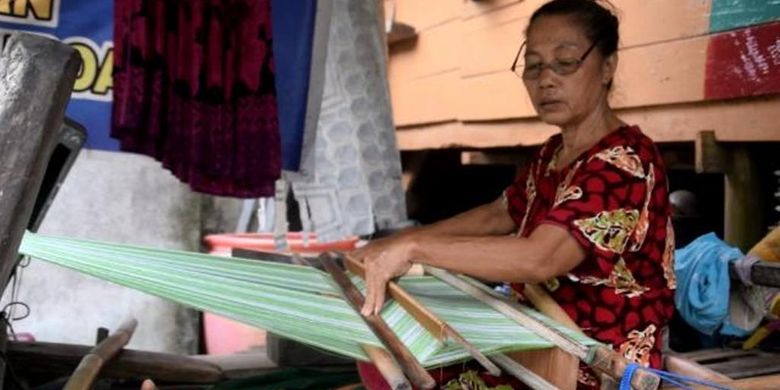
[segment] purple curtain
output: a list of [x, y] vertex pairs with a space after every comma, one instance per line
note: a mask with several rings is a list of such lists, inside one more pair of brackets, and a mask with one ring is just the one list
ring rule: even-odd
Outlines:
[[241, 197], [260, 197], [274, 195], [274, 181], [280, 177], [281, 155], [271, 38], [270, 0], [114, 0], [114, 97], [111, 135], [120, 141], [121, 149], [154, 157], [176, 176], [197, 191], [210, 194]]

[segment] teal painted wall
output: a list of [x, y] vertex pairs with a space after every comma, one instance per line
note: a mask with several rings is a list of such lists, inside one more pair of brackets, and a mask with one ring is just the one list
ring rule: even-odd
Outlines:
[[780, 0], [712, 0], [712, 9], [710, 19], [710, 32], [719, 32], [773, 21], [780, 20]]

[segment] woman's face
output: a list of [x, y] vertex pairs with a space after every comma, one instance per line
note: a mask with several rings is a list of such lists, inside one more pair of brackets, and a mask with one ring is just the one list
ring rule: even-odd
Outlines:
[[[607, 99], [607, 83], [612, 79], [616, 62], [615, 55], [606, 61], [595, 47], [587, 56], [575, 72], [567, 75], [559, 75], [548, 67], [543, 67], [537, 78], [530, 79], [524, 76], [523, 81], [533, 104], [542, 121], [551, 125], [564, 126], [580, 123], [589, 114], [594, 111], [603, 100]], [[524, 61], [525, 67], [531, 67], [558, 62], [562, 64], [579, 61], [593, 44], [586, 36], [578, 24], [570, 16], [542, 16], [535, 20], [528, 30]]]

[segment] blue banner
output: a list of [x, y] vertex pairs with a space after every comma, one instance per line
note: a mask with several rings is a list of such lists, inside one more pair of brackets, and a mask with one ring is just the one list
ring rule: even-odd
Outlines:
[[0, 34], [7, 33], [11, 30], [33, 32], [56, 38], [70, 45], [79, 52], [83, 60], [83, 66], [74, 87], [74, 92], [65, 114], [85, 126], [88, 132], [87, 147], [95, 149], [118, 150], [118, 142], [109, 137], [111, 112], [113, 52], [113, 0], [0, 0]]

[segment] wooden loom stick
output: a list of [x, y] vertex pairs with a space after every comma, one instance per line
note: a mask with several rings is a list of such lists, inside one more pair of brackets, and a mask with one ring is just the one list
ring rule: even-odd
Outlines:
[[384, 348], [366, 344], [361, 344], [361, 347], [382, 376], [387, 382], [390, 388], [394, 390], [411, 390], [412, 388], [402, 371], [393, 358]]
[[503, 368], [517, 378], [534, 390], [557, 390], [558, 388], [543, 378], [506, 355], [502, 354], [491, 355], [492, 359]]
[[129, 341], [138, 323], [136, 319], [129, 319], [122, 323], [120, 327], [111, 335], [96, 345], [82, 360], [70, 378], [64, 386], [64, 390], [75, 390], [90, 389], [100, 370], [106, 362], [115, 356]]
[[[550, 327], [527, 313], [528, 309], [499, 297], [486, 290], [483, 286], [478, 285], [466, 279], [458, 277], [445, 270], [429, 266], [423, 266], [426, 272], [462, 291], [493, 308], [504, 315], [531, 330], [538, 335], [580, 359], [587, 364], [606, 373], [613, 378], [621, 378], [628, 364], [625, 359], [607, 347], [603, 346], [588, 347]], [[632, 378], [631, 385], [636, 390], [656, 390], [660, 384], [660, 378], [656, 375], [646, 371], [639, 370], [635, 372]]]
[[[376, 314], [366, 316], [360, 315], [391, 353], [404, 372], [415, 386], [425, 389], [433, 388], [436, 382], [422, 366], [380, 316]], [[327, 252], [317, 257], [337, 283], [356, 312], [360, 313], [365, 300], [362, 294], [347, 276], [344, 271]]]
[[[462, 345], [472, 357], [484, 367], [491, 375], [496, 376], [501, 375], [501, 369], [492, 362], [471, 343], [467, 340], [457, 331], [422, 304], [413, 296], [404, 290], [398, 283], [392, 281], [388, 283], [388, 290], [391, 297], [395, 300], [413, 317], [427, 330], [438, 339], [444, 341], [447, 337]], [[365, 279], [365, 271], [362, 265], [355, 261], [344, 256], [340, 256], [344, 261], [346, 268], [352, 273], [364, 279]]]

